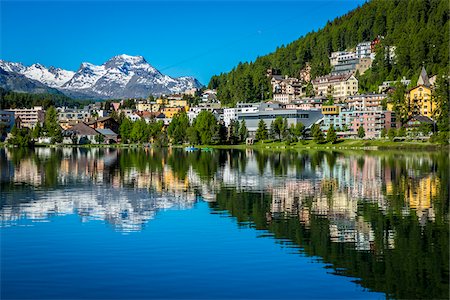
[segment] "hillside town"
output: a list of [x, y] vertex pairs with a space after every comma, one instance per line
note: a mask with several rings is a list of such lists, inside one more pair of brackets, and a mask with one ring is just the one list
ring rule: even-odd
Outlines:
[[[312, 79], [310, 64], [300, 70], [298, 78], [283, 76], [275, 69], [268, 69], [266, 75], [272, 86], [272, 99], [255, 103], [247, 103], [244, 99], [233, 107], [223, 107], [215, 89], [193, 88], [182, 93], [139, 99], [95, 102], [81, 108], [55, 107], [51, 113], [41, 106], [0, 110], [0, 122], [3, 133], [2, 140], [18, 143], [14, 136], [19, 135], [21, 129], [30, 131], [32, 142], [47, 144], [51, 143], [76, 144], [151, 143], [161, 136], [159, 132], [168, 133], [164, 139], [164, 144], [202, 144], [251, 143], [261, 140], [275, 139], [283, 140], [314, 139], [318, 142], [335, 142], [340, 138], [380, 139], [403, 140], [407, 139], [428, 140], [436, 128], [436, 117], [440, 106], [432, 97], [437, 75], [430, 78], [423, 66], [419, 78], [403, 79], [396, 81], [385, 81], [378, 88], [378, 93], [359, 93], [357, 77], [367, 71], [375, 58], [375, 51], [383, 37], [378, 36], [375, 40], [358, 43], [354, 51], [332, 52], [329, 59], [332, 70], [330, 74]], [[183, 115], [189, 122], [185, 127], [192, 126], [202, 113], [216, 118], [215, 131], [208, 139], [201, 139], [203, 128], [197, 128], [197, 133], [189, 134], [183, 128], [180, 139], [173, 136], [177, 129], [168, 130], [173, 120]], [[137, 121], [147, 124], [156, 124], [152, 134], [142, 136], [138, 134], [145, 126], [135, 129], [137, 137], [128, 136]], [[384, 46], [384, 58], [395, 64], [395, 46]], [[46, 128], [51, 123], [57, 123], [51, 135]], [[398, 93], [404, 106], [400, 108]]]

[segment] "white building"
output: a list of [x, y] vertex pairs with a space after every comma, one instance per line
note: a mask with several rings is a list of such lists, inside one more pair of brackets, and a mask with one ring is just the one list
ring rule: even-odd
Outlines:
[[232, 120], [237, 120], [237, 114], [239, 113], [254, 112], [258, 111], [260, 104], [261, 103], [237, 103], [236, 107], [234, 108], [225, 108], [224, 111], [224, 118], [223, 116], [225, 126], [229, 126]]
[[330, 58], [329, 56], [330, 61], [330, 65], [333, 67], [337, 65], [338, 63], [342, 61], [346, 61], [357, 58], [355, 53], [353, 52], [342, 51], [338, 51], [336, 52], [332, 52]]
[[14, 114], [16, 119], [20, 118], [20, 125], [21, 127], [32, 128], [38, 123], [42, 123], [44, 122], [45, 114], [45, 110], [41, 107], [43, 106], [35, 106], [35, 107], [28, 109], [29, 108], [13, 109], [9, 109], [5, 111], [9, 111], [14, 112]]
[[362, 42], [356, 45], [356, 57], [359, 58], [371, 58], [372, 51], [371, 50], [371, 42], [369, 41], [366, 42]]

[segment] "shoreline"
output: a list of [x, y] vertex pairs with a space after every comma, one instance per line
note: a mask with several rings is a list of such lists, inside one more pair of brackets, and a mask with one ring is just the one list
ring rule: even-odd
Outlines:
[[[260, 142], [250, 145], [245, 144], [227, 145], [195, 145], [194, 147], [201, 149], [209, 148], [212, 149], [237, 149], [244, 150], [248, 149], [259, 150], [286, 151], [284, 150], [379, 150], [411, 150], [450, 151], [450, 145], [438, 144], [434, 144], [427, 142], [397, 142], [378, 140], [343, 140], [334, 144], [328, 143], [318, 144], [311, 140], [296, 142], [288, 145], [284, 142], [277, 141], [271, 142]], [[84, 145], [62, 144], [50, 145], [52, 144], [35, 144], [34, 147], [39, 148], [57, 148], [61, 147], [74, 148], [138, 148], [142, 149], [147, 148], [155, 148], [150, 144], [145, 145], [141, 144], [88, 144]], [[191, 146], [183, 143], [183, 145], [171, 145], [161, 148], [183, 148]], [[0, 143], [0, 147], [14, 148], [15, 146], [4, 143]]]

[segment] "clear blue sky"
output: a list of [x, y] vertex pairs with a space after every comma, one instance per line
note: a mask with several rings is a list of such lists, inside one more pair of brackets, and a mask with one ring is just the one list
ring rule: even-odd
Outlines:
[[212, 75], [228, 71], [241, 61], [251, 61], [257, 57], [274, 51], [277, 46], [291, 42], [310, 31], [323, 27], [327, 21], [339, 16], [365, 2], [361, 0], [347, 0], [259, 1], [255, 0], [241, 1], [139, 1], [135, 2], [105, 1], [8, 1], [0, 0], [1, 33], [0, 58], [5, 60], [21, 62], [28, 65], [37, 62], [76, 71], [82, 61], [101, 64], [111, 57], [118, 54], [141, 55], [150, 63], [164, 73], [173, 76], [193, 75], [206, 85]]

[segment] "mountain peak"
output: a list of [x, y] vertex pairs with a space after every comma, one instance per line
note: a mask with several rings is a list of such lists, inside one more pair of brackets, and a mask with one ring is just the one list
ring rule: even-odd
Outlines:
[[134, 64], [147, 63], [144, 57], [142, 56], [133, 56], [125, 54], [120, 54], [122, 55], [117, 55], [108, 60], [108, 62], [111, 61], [116, 61], [127, 62], [131, 64]]

